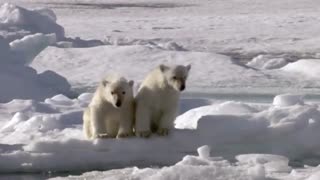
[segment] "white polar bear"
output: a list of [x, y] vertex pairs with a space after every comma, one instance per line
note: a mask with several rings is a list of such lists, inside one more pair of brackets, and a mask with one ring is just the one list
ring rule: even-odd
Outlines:
[[180, 91], [184, 91], [186, 81], [191, 65], [186, 66], [178, 65], [171, 67], [161, 65], [149, 73], [142, 83], [138, 91], [137, 95], [135, 99], [136, 105], [135, 127], [136, 135], [140, 137], [149, 137], [152, 131], [160, 135], [168, 135], [169, 131], [173, 126], [173, 123], [176, 117], [177, 108], [180, 95]]
[[83, 123], [83, 128], [85, 136], [89, 139], [100, 138], [115, 137], [119, 138], [133, 135], [134, 109], [134, 100], [132, 87], [134, 82], [130, 81], [128, 82], [125, 78], [121, 77], [114, 76], [103, 79], [100, 83], [88, 107], [84, 112], [83, 117], [84, 125]]

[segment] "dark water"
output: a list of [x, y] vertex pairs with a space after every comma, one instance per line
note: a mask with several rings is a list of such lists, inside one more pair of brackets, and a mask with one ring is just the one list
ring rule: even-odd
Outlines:
[[65, 177], [71, 175], [80, 175], [84, 173], [85, 172], [71, 172], [55, 173], [47, 172], [43, 172], [41, 173], [19, 173], [13, 174], [15, 173], [5, 174], [0, 174], [0, 180], [42, 180], [57, 177]]
[[24, 173], [19, 173], [17, 174], [0, 174], [0, 180], [38, 180], [47, 179], [51, 177], [50, 175], [40, 174], [33, 173], [28, 174]]

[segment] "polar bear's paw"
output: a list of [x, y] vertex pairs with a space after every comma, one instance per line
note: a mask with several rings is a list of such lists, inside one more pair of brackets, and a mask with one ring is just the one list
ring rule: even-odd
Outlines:
[[96, 134], [96, 138], [101, 138], [99, 139], [108, 138], [114, 138], [114, 137], [107, 134], [98, 134], [97, 136]]
[[137, 131], [136, 134], [137, 137], [149, 138], [151, 135], [151, 131]]
[[167, 128], [160, 128], [157, 130], [157, 134], [161, 136], [167, 136], [169, 133], [169, 129]]
[[131, 132], [121, 132], [120, 134], [119, 132], [116, 138], [124, 138], [128, 137], [133, 136], [133, 133]]

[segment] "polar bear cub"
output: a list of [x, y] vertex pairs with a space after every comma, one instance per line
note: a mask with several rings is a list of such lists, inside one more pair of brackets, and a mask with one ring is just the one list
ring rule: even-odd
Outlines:
[[89, 139], [113, 137], [119, 138], [128, 136], [133, 135], [134, 109], [134, 100], [132, 87], [135, 82], [131, 81], [128, 82], [125, 78], [116, 76], [112, 76], [103, 79], [99, 84], [88, 108], [84, 111], [83, 118], [84, 123], [83, 128], [85, 136]]
[[149, 137], [152, 131], [160, 135], [168, 135], [169, 131], [173, 126], [173, 123], [176, 117], [180, 92], [184, 90], [186, 86], [186, 82], [191, 65], [186, 66], [178, 65], [170, 67], [165, 65], [160, 65], [146, 76], [139, 89], [135, 99], [136, 105], [136, 118], [135, 127], [136, 135], [140, 137]]

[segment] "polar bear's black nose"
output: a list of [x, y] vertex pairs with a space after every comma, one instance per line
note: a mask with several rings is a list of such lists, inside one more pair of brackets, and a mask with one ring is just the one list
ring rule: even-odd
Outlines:
[[120, 107], [121, 106], [121, 102], [119, 101], [117, 101], [116, 104], [117, 107]]
[[180, 91], [183, 91], [185, 89], [185, 85], [181, 85], [180, 87]]

